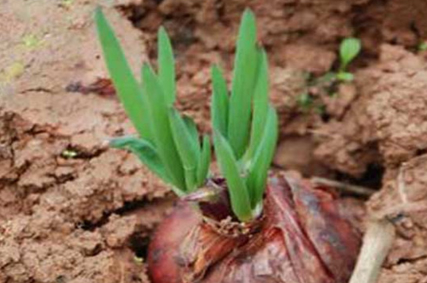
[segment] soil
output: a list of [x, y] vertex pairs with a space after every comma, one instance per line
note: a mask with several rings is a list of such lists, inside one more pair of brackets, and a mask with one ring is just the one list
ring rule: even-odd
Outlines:
[[[271, 97], [280, 114], [281, 137], [274, 166], [287, 170], [297, 170], [306, 176], [321, 176], [370, 187], [379, 191], [366, 202], [367, 218], [382, 215], [390, 216], [398, 229], [398, 236], [382, 270], [379, 283], [427, 282], [427, 178], [425, 173], [427, 168], [427, 53], [417, 48], [427, 37], [427, 3], [423, 0], [278, 0], [272, 1], [244, 0], [121, 0], [117, 1], [57, 0], [0, 0], [0, 195], [0, 282], [10, 283], [91, 282], [149, 282], [145, 266], [146, 247], [153, 230], [173, 206], [175, 199], [168, 188], [145, 169], [132, 154], [106, 147], [106, 139], [134, 132], [109, 83], [93, 24], [93, 9], [100, 4], [117, 32], [135, 74], [144, 60], [155, 58], [157, 27], [164, 24], [173, 39], [178, 67], [178, 107], [196, 120], [201, 131], [209, 131], [210, 64], [217, 63], [224, 67], [230, 81], [235, 38], [240, 16], [245, 7], [252, 7], [257, 17], [260, 39], [268, 51], [271, 75]], [[323, 107], [321, 112], [316, 108], [303, 109], [297, 100], [307, 88], [307, 73], [318, 76], [336, 68], [338, 43], [346, 36], [356, 36], [362, 40], [363, 52], [351, 66], [356, 81], [338, 86], [337, 95], [319, 97]]]

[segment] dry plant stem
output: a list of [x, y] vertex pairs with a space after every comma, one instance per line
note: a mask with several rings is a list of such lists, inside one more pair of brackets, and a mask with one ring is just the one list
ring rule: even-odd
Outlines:
[[324, 185], [342, 190], [342, 191], [351, 193], [363, 196], [367, 196], [368, 197], [372, 195], [375, 191], [371, 189], [364, 187], [348, 184], [341, 182], [324, 178], [318, 177], [314, 177], [310, 180], [315, 184]]
[[380, 220], [373, 220], [368, 225], [367, 231], [364, 236], [363, 243], [356, 266], [349, 283], [376, 283], [382, 264], [388, 253], [392, 245], [395, 235], [395, 229], [392, 223], [385, 219]]

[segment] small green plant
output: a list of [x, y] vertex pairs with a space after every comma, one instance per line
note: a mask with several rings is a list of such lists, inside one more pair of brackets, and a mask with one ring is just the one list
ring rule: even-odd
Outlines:
[[[184, 196], [203, 186], [208, 178], [211, 157], [210, 140], [208, 136], [204, 137], [201, 144], [195, 122], [188, 117], [182, 117], [174, 107], [176, 89], [174, 60], [171, 43], [164, 28], [160, 28], [158, 34], [158, 69], [156, 73], [148, 63], [143, 64], [141, 72], [142, 83], [135, 78], [127, 62], [119, 43], [101, 10], [97, 8], [96, 19], [99, 37], [109, 73], [127, 114], [138, 132], [138, 136], [129, 136], [116, 138], [111, 141], [111, 146], [127, 149], [135, 153], [146, 166], [164, 181], [170, 184], [177, 195]], [[239, 32], [232, 85], [230, 93], [220, 68], [216, 65], [212, 69], [213, 93], [212, 98], [212, 118], [215, 152], [223, 175], [226, 179], [230, 197], [232, 210], [240, 221], [251, 221], [261, 213], [263, 196], [267, 180], [268, 170], [273, 157], [278, 133], [278, 124], [276, 112], [268, 103], [268, 66], [266, 52], [256, 43], [256, 25], [253, 13], [247, 9], [244, 14]]]
[[307, 92], [302, 92], [297, 98], [297, 102], [300, 108], [305, 111], [309, 109], [313, 106], [313, 100], [314, 100], [312, 96]]
[[74, 158], [78, 156], [78, 152], [74, 150], [70, 149], [67, 149], [61, 152], [61, 156], [65, 158], [70, 159]]
[[[297, 102], [300, 108], [304, 111], [315, 109], [317, 113], [325, 114], [325, 106], [321, 100], [321, 95], [327, 95], [331, 97], [336, 96], [339, 84], [342, 83], [354, 81], [354, 75], [348, 71], [348, 66], [357, 56], [361, 50], [361, 43], [359, 39], [355, 38], [346, 38], [340, 43], [339, 54], [339, 65], [337, 71], [331, 71], [319, 77], [315, 77], [310, 74], [306, 76], [307, 85], [307, 89], [297, 97]], [[312, 94], [313, 92], [317, 94], [314, 97]]]
[[60, 2], [60, 6], [61, 6], [68, 9], [69, 8], [74, 4], [74, 0], [63, 0]]
[[144, 261], [144, 260], [143, 258], [136, 255], [133, 257], [134, 264], [135, 263], [137, 265], [142, 265]]
[[341, 43], [339, 53], [340, 61], [340, 65], [336, 77], [340, 81], [352, 81], [354, 78], [353, 74], [347, 71], [348, 66], [357, 56], [360, 52], [361, 48], [361, 44], [359, 39], [355, 38], [345, 38]]
[[427, 42], [425, 41], [421, 42], [418, 46], [418, 51], [421, 52], [426, 51], [427, 49]]
[[28, 34], [22, 37], [22, 43], [25, 48], [30, 50], [35, 49], [39, 47], [43, 44], [43, 40], [38, 37], [34, 34]]
[[4, 82], [8, 83], [14, 80], [19, 77], [23, 74], [25, 70], [25, 66], [23, 62], [21, 61], [15, 61], [4, 69], [0, 71], [0, 82]]

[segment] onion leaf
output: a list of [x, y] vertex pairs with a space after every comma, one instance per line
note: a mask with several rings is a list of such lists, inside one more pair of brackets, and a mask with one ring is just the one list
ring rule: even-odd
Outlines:
[[217, 129], [223, 136], [227, 137], [227, 129], [229, 106], [229, 98], [226, 81], [222, 73], [221, 69], [217, 66], [213, 66], [211, 70], [212, 84], [213, 93], [212, 98], [211, 108], [212, 118], [212, 124], [213, 128]]
[[176, 186], [181, 189], [185, 190], [185, 181], [183, 167], [175, 145], [171, 130], [169, 118], [169, 109], [162, 88], [161, 88], [157, 77], [149, 65], [145, 63], [142, 68], [142, 75], [144, 92], [147, 96], [149, 105], [150, 117], [154, 117], [152, 119], [155, 143], [157, 149], [160, 157], [168, 173]]
[[198, 187], [203, 186], [206, 180], [209, 170], [209, 168], [211, 160], [211, 146], [210, 141], [208, 136], [204, 136], [203, 141], [202, 149], [201, 153], [199, 157], [197, 169], [197, 185]]
[[199, 156], [201, 148], [200, 150], [200, 146], [199, 135], [197, 128], [197, 127], [193, 119], [187, 116], [183, 116], [183, 118], [182, 118], [185, 124], [187, 129], [190, 134], [192, 142], [192, 146], [197, 153], [197, 157]]
[[[136, 155], [141, 161], [145, 165], [153, 172], [163, 180], [167, 183], [172, 183], [170, 178], [153, 145], [148, 141], [138, 138], [134, 136], [124, 136], [122, 137], [114, 138], [109, 141], [110, 146], [122, 149], [126, 149], [130, 151]], [[185, 193], [183, 191], [174, 187], [178, 195], [182, 195]]]
[[227, 132], [227, 137], [234, 152], [237, 159], [240, 159], [245, 152], [249, 138], [251, 111], [251, 107], [253, 92], [256, 82], [258, 68], [260, 59], [258, 49], [256, 42], [256, 25], [254, 15], [250, 10], [246, 10], [242, 18], [238, 36], [236, 53], [232, 86], [229, 109], [229, 116]]
[[175, 109], [170, 109], [169, 114], [171, 127], [174, 140], [181, 160], [184, 167], [185, 179], [187, 190], [185, 191], [190, 192], [194, 190], [196, 185], [196, 173], [198, 157], [198, 153], [195, 146], [199, 146], [196, 144], [194, 144], [194, 140], [185, 123], [181, 117]]
[[175, 99], [176, 92], [175, 71], [175, 65], [173, 52], [171, 43], [169, 38], [164, 28], [161, 27], [158, 32], [158, 73], [159, 81], [163, 89], [165, 95], [166, 103], [170, 106], [174, 103]]
[[106, 19], [101, 9], [97, 7], [95, 15], [96, 24], [99, 38], [102, 48], [108, 70], [118, 94], [127, 114], [138, 132], [142, 138], [152, 141], [153, 136], [148, 125], [144, 124], [145, 121], [149, 121], [147, 107], [143, 100], [143, 95], [139, 84], [132, 73], [122, 49], [114, 33], [112, 28]]
[[244, 222], [252, 220], [252, 214], [251, 203], [246, 185], [240, 174], [236, 159], [234, 155], [231, 147], [225, 138], [215, 129], [214, 136], [214, 145], [216, 154], [222, 173], [226, 179], [230, 197], [232, 209], [233, 211], [240, 221]]
[[268, 105], [269, 82], [268, 71], [268, 62], [266, 52], [263, 50], [261, 50], [261, 60], [260, 69], [254, 94], [253, 101], [253, 112], [250, 141], [248, 150], [246, 154], [247, 159], [252, 159], [258, 146], [262, 139], [269, 106]]
[[278, 119], [275, 110], [270, 106], [268, 110], [268, 114], [261, 141], [257, 149], [249, 170], [248, 176], [246, 180], [246, 183], [251, 194], [251, 207], [254, 209], [262, 202], [263, 194], [264, 193], [268, 175], [268, 170], [272, 161], [274, 154], [278, 136]]

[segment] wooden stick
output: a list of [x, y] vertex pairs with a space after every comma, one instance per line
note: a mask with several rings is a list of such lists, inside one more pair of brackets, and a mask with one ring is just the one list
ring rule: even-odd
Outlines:
[[367, 231], [363, 239], [363, 243], [355, 269], [349, 283], [373, 283], [377, 282], [381, 267], [391, 247], [395, 237], [395, 228], [392, 223], [385, 219], [381, 220], [373, 220], [368, 225]]
[[365, 187], [348, 184], [341, 182], [324, 178], [318, 177], [314, 177], [310, 179], [312, 180], [311, 181], [316, 184], [329, 186], [332, 187], [351, 193], [364, 196], [370, 196], [375, 193], [375, 190], [370, 189]]

